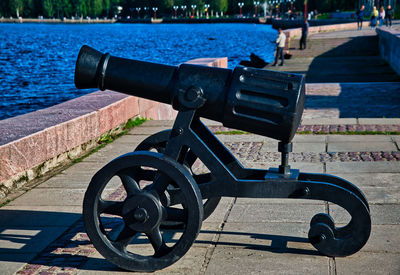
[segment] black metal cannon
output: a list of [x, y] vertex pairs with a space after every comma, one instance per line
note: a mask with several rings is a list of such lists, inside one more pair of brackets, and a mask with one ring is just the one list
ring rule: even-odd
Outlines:
[[[302, 173], [288, 165], [288, 156], [292, 149], [292, 140], [299, 125], [304, 108], [305, 94], [304, 77], [300, 75], [239, 67], [234, 70], [191, 65], [170, 66], [113, 57], [85, 46], [80, 51], [76, 65], [75, 82], [77, 88], [91, 88], [108, 89], [169, 104], [179, 111], [172, 129], [154, 134], [143, 141], [134, 152], [123, 155], [111, 161], [94, 175], [85, 194], [83, 209], [83, 214], [86, 230], [95, 247], [107, 259], [121, 268], [134, 271], [154, 271], [171, 265], [183, 256], [189, 249], [199, 233], [203, 220], [213, 212], [222, 196], [235, 197], [312, 199], [332, 202], [347, 210], [352, 218], [346, 226], [337, 227], [329, 214], [317, 213], [310, 222], [309, 241], [320, 253], [329, 256], [347, 256], [359, 251], [368, 240], [371, 229], [371, 221], [368, 203], [362, 192], [348, 181], [331, 175]], [[200, 116], [221, 122], [225, 126], [258, 134], [280, 140], [278, 150], [283, 155], [280, 167], [266, 170], [244, 168], [225, 146], [217, 139], [201, 121]], [[196, 160], [200, 160], [210, 172], [197, 174], [192, 169]]]

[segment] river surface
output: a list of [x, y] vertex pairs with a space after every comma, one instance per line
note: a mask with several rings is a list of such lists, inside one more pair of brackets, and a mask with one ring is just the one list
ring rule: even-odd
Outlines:
[[274, 40], [276, 33], [269, 25], [243, 24], [36, 24], [25, 23], [21, 24], [0, 24], [0, 120], [51, 106], [88, 93], [95, 90], [77, 90], [74, 85], [74, 72], [76, 57], [82, 45], [86, 44], [103, 52], [108, 52], [112, 55], [122, 57], [153, 62], [175, 65], [191, 59], [206, 57], [228, 57], [228, 67], [232, 68], [238, 65], [241, 60], [248, 60], [250, 53], [254, 53], [261, 57], [268, 62], [272, 62], [274, 47], [269, 41]]

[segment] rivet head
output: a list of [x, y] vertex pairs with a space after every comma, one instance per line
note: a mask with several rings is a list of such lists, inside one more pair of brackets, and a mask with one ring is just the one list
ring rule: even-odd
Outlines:
[[180, 126], [178, 129], [177, 127], [174, 131], [176, 135], [182, 135], [184, 131]]

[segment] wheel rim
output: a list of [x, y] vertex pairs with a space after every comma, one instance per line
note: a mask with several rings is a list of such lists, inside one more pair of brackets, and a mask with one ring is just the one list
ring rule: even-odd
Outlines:
[[[200, 192], [189, 172], [181, 165], [169, 158], [157, 153], [149, 152], [138, 152], [127, 154], [112, 161], [95, 174], [85, 194], [83, 213], [85, 225], [89, 237], [98, 251], [107, 259], [123, 269], [135, 271], [152, 271], [161, 269], [172, 264], [185, 254], [195, 240], [200, 230], [203, 212]], [[183, 194], [186, 201], [182, 209], [171, 207], [166, 204], [167, 199], [164, 194], [168, 183], [172, 179]], [[154, 183], [143, 189], [140, 188], [140, 183], [133, 176], [138, 167], [148, 167], [157, 171], [158, 176]], [[161, 222], [173, 220], [184, 224], [183, 229], [177, 233], [160, 229]], [[114, 186], [116, 174], [121, 181], [121, 185], [114, 192], [108, 193], [109, 185]], [[104, 194], [109, 194], [107, 198], [102, 198]]]

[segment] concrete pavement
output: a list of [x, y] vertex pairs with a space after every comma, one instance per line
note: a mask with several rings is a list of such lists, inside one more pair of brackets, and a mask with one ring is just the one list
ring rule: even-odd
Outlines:
[[365, 82], [369, 83], [374, 82], [396, 82], [400, 81], [400, 77], [390, 66], [390, 65], [379, 56], [378, 37], [375, 30], [365, 26], [362, 31], [354, 30], [346, 30], [317, 33], [309, 35], [307, 41], [307, 50], [299, 50], [299, 41], [300, 37], [296, 37], [290, 41], [289, 50], [292, 58], [285, 61], [285, 65], [281, 67], [272, 67], [268, 66], [268, 69], [305, 74], [307, 83], [344, 83]]
[[[345, 258], [330, 258], [319, 255], [307, 240], [310, 219], [317, 213], [330, 213], [339, 225], [348, 220], [346, 212], [332, 204], [321, 201], [267, 199], [247, 199], [223, 198], [216, 211], [204, 222], [198, 239], [186, 255], [173, 265], [156, 273], [161, 274], [299, 274], [307, 273], [318, 274], [400, 274], [400, 268], [400, 153], [400, 139], [395, 135], [297, 135], [294, 140], [294, 151], [291, 163], [292, 167], [311, 172], [331, 173], [349, 180], [361, 188], [370, 203], [373, 227], [371, 236], [367, 244], [360, 252]], [[0, 269], [2, 274], [116, 274], [125, 273], [107, 261], [93, 248], [85, 233], [81, 217], [82, 199], [88, 183], [97, 170], [115, 157], [133, 150], [139, 142], [151, 134], [171, 127], [172, 121], [148, 121], [87, 158], [41, 184], [0, 209]], [[240, 135], [219, 134], [218, 138], [226, 144], [245, 166], [261, 168], [278, 165], [280, 156], [276, 154], [276, 141], [261, 136], [244, 134]], [[377, 154], [381, 157], [366, 159], [353, 157], [369, 151], [371, 156]], [[224, 130], [219, 124], [207, 122], [212, 130]], [[339, 157], [327, 159], [319, 156], [335, 154]], [[304, 122], [318, 124], [318, 118]], [[364, 121], [370, 125], [376, 120]], [[340, 157], [345, 152], [346, 157]]]

